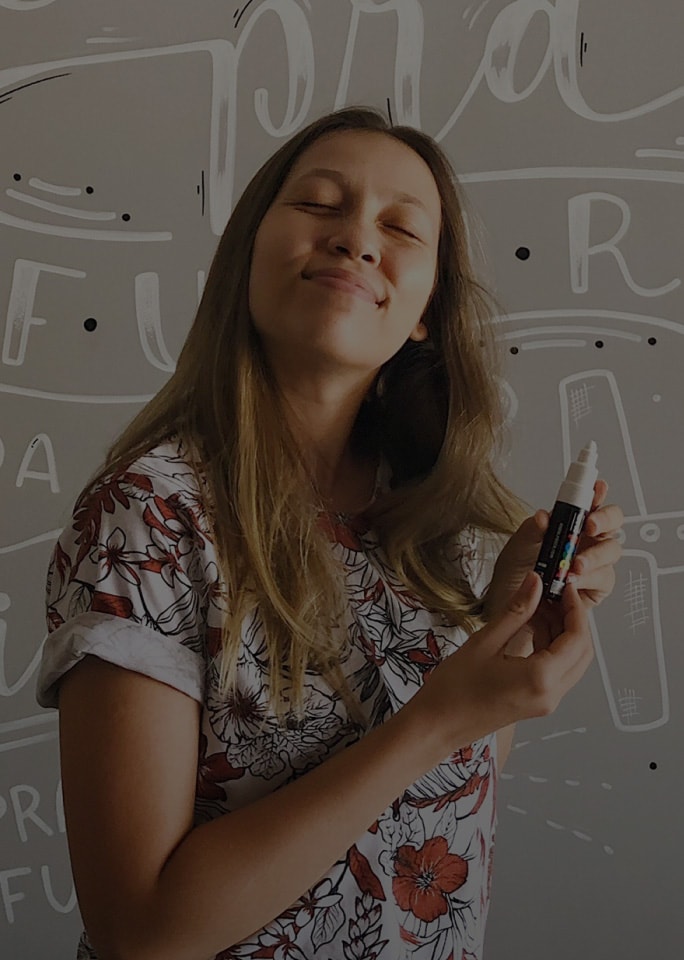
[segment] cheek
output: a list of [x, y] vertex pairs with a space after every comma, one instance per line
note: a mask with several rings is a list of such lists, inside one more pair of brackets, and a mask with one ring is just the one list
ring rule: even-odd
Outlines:
[[401, 273], [400, 287], [407, 306], [410, 301], [412, 309], [418, 309], [421, 313], [427, 305], [433, 292], [436, 280], [436, 262], [432, 260], [423, 260], [425, 261], [405, 264]]

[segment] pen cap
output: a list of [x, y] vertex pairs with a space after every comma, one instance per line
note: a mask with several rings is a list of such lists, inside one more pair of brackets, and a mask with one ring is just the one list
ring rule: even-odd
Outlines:
[[597, 445], [592, 439], [581, 451], [576, 461], [571, 463], [558, 493], [557, 500], [575, 505], [586, 511], [590, 509], [593, 497], [594, 485], [598, 476], [598, 470], [596, 466], [597, 456]]

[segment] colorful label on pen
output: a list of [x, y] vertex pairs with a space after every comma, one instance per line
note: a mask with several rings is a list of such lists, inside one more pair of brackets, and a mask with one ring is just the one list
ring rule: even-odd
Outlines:
[[582, 528], [587, 511], [572, 504], [559, 501], [555, 504], [534, 570], [543, 578], [543, 596], [553, 599], [559, 599], [566, 582], [577, 549]]

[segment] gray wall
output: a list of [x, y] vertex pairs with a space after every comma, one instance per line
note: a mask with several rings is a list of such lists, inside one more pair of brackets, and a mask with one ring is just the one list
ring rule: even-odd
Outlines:
[[679, 957], [683, 779], [681, 762], [684, 538], [682, 205], [684, 158], [682, 38], [684, 6], [679, 0], [515, 0], [304, 0], [93, 2], [86, 0], [0, 0], [0, 344], [0, 944], [7, 960], [69, 960], [80, 928], [68, 862], [60, 797], [56, 714], [34, 704], [35, 672], [44, 630], [42, 600], [46, 560], [77, 492], [117, 431], [167, 379], [194, 312], [204, 273], [235, 198], [257, 166], [290, 134], [316, 115], [349, 103], [369, 102], [437, 137], [461, 174], [470, 202], [471, 241], [483, 275], [502, 303], [499, 333], [509, 352], [505, 384], [513, 433], [504, 476], [533, 505], [550, 507], [568, 459], [591, 437], [598, 442], [600, 470], [625, 511], [624, 548], [616, 589], [594, 619], [597, 657], [588, 674], [552, 717], [521, 725], [499, 793], [500, 825], [487, 960]]

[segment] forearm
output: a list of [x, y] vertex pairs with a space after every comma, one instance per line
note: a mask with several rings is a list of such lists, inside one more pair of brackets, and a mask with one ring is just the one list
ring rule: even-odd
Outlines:
[[139, 960], [204, 960], [266, 925], [320, 879], [403, 790], [444, 758], [443, 747], [404, 710], [367, 736], [292, 783], [246, 807], [193, 829], [174, 851], [162, 871], [154, 894], [127, 954]]

